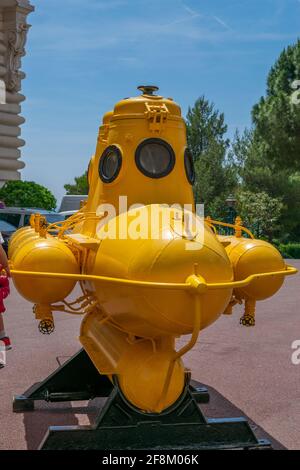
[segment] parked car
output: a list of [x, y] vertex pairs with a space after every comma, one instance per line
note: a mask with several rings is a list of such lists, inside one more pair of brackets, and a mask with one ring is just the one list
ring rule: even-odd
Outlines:
[[80, 209], [83, 203], [87, 200], [88, 196], [89, 195], [67, 195], [62, 198], [62, 199], [59, 211], [59, 213], [68, 211], [76, 211]]
[[77, 212], [75, 210], [58, 213], [54, 211], [48, 211], [43, 209], [33, 208], [4, 207], [6, 208], [0, 208], [0, 226], [1, 226], [0, 230], [2, 233], [4, 240], [4, 248], [7, 252], [8, 243], [10, 236], [18, 229], [24, 226], [28, 226], [30, 222], [30, 218], [31, 214], [39, 213], [46, 217], [48, 223], [52, 224], [53, 223], [66, 220], [72, 215]]
[[71, 210], [67, 211], [59, 212], [59, 215], [63, 217], [64, 220], [66, 220], [77, 212], [77, 210]]
[[29, 225], [30, 218], [31, 214], [35, 213], [39, 213], [46, 216], [48, 222], [51, 223], [59, 221], [65, 220], [64, 216], [54, 211], [48, 211], [43, 209], [35, 208], [8, 207], [0, 209], [0, 220], [5, 221], [13, 225], [17, 229]]
[[3, 247], [7, 254], [8, 247], [8, 243], [10, 238], [16, 230], [16, 227], [13, 225], [3, 220], [0, 220], [0, 231], [4, 240]]

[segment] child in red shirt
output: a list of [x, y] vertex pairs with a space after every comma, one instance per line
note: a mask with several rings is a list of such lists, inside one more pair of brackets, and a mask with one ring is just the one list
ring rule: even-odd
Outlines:
[[[8, 264], [8, 260], [5, 252], [2, 246], [3, 240], [2, 236], [0, 231], [0, 346], [4, 347], [5, 351], [11, 349], [11, 345], [9, 337], [7, 336], [4, 328], [4, 324], [3, 320], [2, 315], [5, 311], [3, 300], [9, 295], [9, 286], [8, 277], [10, 277], [10, 272]], [[2, 270], [5, 270], [6, 275], [3, 275]]]

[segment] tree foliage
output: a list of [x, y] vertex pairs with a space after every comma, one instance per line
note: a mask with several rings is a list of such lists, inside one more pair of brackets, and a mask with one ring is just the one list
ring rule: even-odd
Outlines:
[[8, 181], [0, 190], [0, 199], [4, 202], [6, 206], [11, 206], [27, 208], [39, 208], [49, 210], [55, 210], [57, 202], [55, 198], [51, 192], [45, 187], [34, 182], [22, 181]]
[[244, 225], [254, 233], [256, 237], [265, 237], [269, 239], [273, 238], [279, 228], [279, 223], [283, 208], [283, 203], [277, 198], [272, 198], [265, 192], [260, 192], [240, 191], [237, 196], [237, 210], [243, 221]]
[[64, 187], [67, 193], [67, 195], [87, 195], [89, 190], [88, 183], [87, 170], [83, 175], [74, 178], [75, 182], [74, 184], [65, 184]]
[[300, 39], [296, 44], [283, 50], [275, 64], [271, 69], [267, 79], [267, 85], [266, 96], [261, 98], [258, 104], [253, 107], [252, 115], [255, 131], [255, 139], [264, 158], [274, 162], [280, 168], [300, 170], [300, 105], [298, 100], [294, 101], [292, 98], [295, 81], [300, 79]]
[[250, 131], [246, 130], [241, 136], [238, 132], [232, 144], [232, 151], [241, 185], [243, 189], [254, 193], [265, 192], [272, 198], [277, 198], [283, 205], [280, 222], [279, 233], [281, 240], [286, 241], [300, 240], [300, 180], [299, 176], [300, 162], [300, 106], [293, 103], [291, 97], [293, 90], [291, 86], [295, 79], [300, 78], [300, 42], [298, 41], [294, 46], [290, 46], [282, 52], [272, 68], [268, 76], [266, 94], [253, 109], [253, 127]]
[[222, 147], [227, 147], [229, 143], [228, 139], [225, 139], [225, 135], [227, 131], [227, 126], [225, 122], [224, 114], [215, 109], [214, 104], [209, 102], [203, 95], [197, 99], [193, 107], [188, 109], [187, 118], [187, 135], [189, 148], [195, 160], [197, 160], [205, 152], [209, 150], [212, 142], [214, 142]]
[[225, 123], [224, 114], [215, 109], [215, 105], [207, 100], [202, 95], [196, 102], [193, 107], [189, 109], [187, 116], [187, 133], [188, 145], [194, 159], [196, 176], [194, 190], [196, 203], [205, 203], [205, 213], [216, 217], [220, 217], [224, 215], [225, 207], [225, 200], [232, 191], [236, 185], [236, 179], [234, 169], [229, 160], [227, 150], [230, 143], [226, 137], [227, 127]]

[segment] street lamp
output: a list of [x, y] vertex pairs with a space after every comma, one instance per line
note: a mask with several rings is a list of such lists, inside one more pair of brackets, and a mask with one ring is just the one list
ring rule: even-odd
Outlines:
[[228, 209], [227, 223], [234, 224], [234, 223], [236, 216], [236, 212], [235, 208], [237, 200], [236, 199], [232, 194], [230, 194], [225, 201]]

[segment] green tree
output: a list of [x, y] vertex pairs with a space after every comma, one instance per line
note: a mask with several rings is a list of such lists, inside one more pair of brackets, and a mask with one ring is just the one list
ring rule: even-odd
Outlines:
[[55, 198], [51, 192], [45, 187], [34, 182], [22, 181], [7, 181], [0, 190], [0, 199], [8, 206], [39, 208], [49, 210], [55, 210], [57, 202]]
[[215, 109], [214, 104], [206, 100], [204, 96], [200, 96], [196, 101], [193, 107], [188, 109], [186, 121], [187, 123], [187, 136], [189, 147], [195, 161], [205, 152], [207, 152], [211, 146], [211, 142], [215, 142], [221, 146], [226, 148], [230, 141], [224, 137], [227, 131], [227, 126], [225, 122], [224, 114]]
[[234, 157], [240, 183], [244, 189], [253, 192], [265, 192], [271, 197], [280, 199], [284, 206], [282, 211], [279, 232], [281, 241], [294, 241], [300, 239], [300, 182], [299, 178], [300, 162], [300, 105], [299, 100], [292, 100], [296, 81], [300, 79], [300, 40], [296, 44], [284, 49], [271, 69], [267, 79], [266, 96], [261, 98], [258, 104], [254, 106], [252, 111], [253, 127], [250, 131], [246, 131], [241, 135], [237, 133], [231, 148]]
[[280, 199], [271, 197], [265, 192], [258, 192], [254, 193], [249, 191], [240, 191], [237, 195], [237, 210], [243, 221], [244, 225], [252, 231], [257, 238], [264, 237], [270, 240], [272, 240], [278, 231], [280, 219], [284, 206]]
[[300, 170], [300, 104], [298, 98], [296, 101], [292, 99], [293, 91], [296, 81], [300, 79], [300, 39], [295, 44], [284, 49], [271, 69], [267, 79], [267, 85], [266, 96], [261, 98], [258, 104], [253, 107], [252, 116], [254, 125], [255, 139], [264, 158], [275, 163], [278, 168]]
[[281, 241], [293, 241], [299, 239], [300, 231], [300, 179], [299, 174], [286, 168], [279, 167], [273, 160], [269, 160], [262, 151], [259, 144], [255, 138], [255, 132], [246, 130], [242, 135], [237, 133], [231, 147], [232, 156], [235, 160], [240, 187], [243, 191], [248, 191], [255, 193], [265, 192], [272, 198], [278, 199], [282, 202], [283, 206], [278, 224], [278, 235]]
[[82, 176], [76, 177], [74, 178], [75, 182], [75, 184], [65, 184], [64, 187], [66, 189], [67, 195], [87, 195], [89, 190], [88, 185], [87, 170]]
[[196, 176], [194, 188], [195, 199], [197, 203], [205, 203], [205, 213], [215, 218], [224, 218], [226, 215], [226, 206], [225, 201], [228, 195], [233, 192], [237, 184], [235, 168], [228, 153], [229, 141], [225, 136], [227, 131], [227, 126], [224, 119], [224, 114], [219, 112], [212, 103], [201, 96], [192, 108], [189, 108], [186, 121], [188, 145], [194, 159]]

